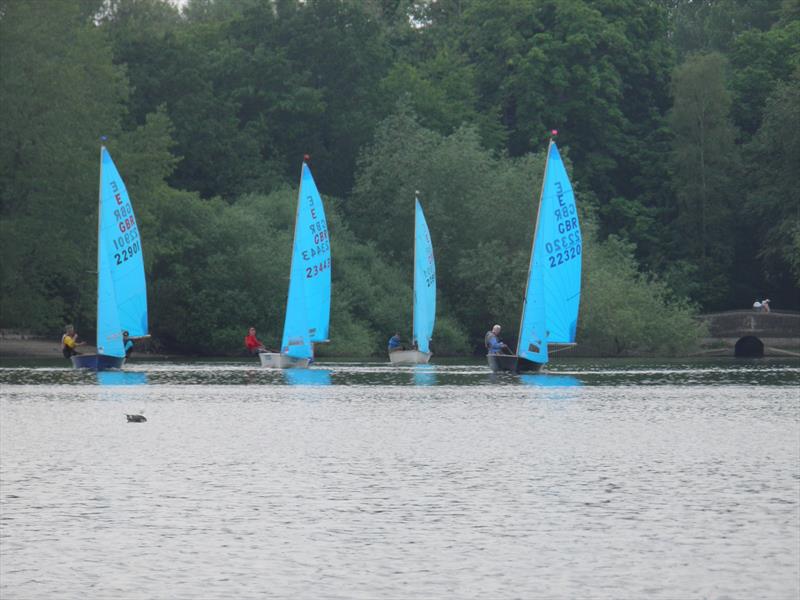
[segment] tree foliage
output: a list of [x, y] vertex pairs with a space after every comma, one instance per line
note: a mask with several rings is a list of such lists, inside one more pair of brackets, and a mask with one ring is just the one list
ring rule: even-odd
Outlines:
[[796, 184], [798, 166], [800, 162], [800, 67], [791, 80], [780, 84], [766, 102], [765, 118], [755, 137], [746, 149], [749, 167], [746, 172], [753, 184], [747, 198], [746, 208], [749, 213], [756, 216], [755, 236], [758, 241], [758, 256], [764, 260], [767, 280], [782, 287], [791, 285], [800, 286], [800, 190]]
[[732, 261], [734, 241], [729, 235], [733, 222], [735, 189], [732, 185], [732, 178], [738, 165], [735, 143], [736, 132], [730, 121], [731, 95], [725, 87], [725, 59], [720, 54], [695, 55], [677, 69], [673, 80], [675, 101], [671, 117], [671, 123], [674, 134], [672, 162], [677, 200], [677, 217], [676, 230], [682, 233], [675, 240], [679, 255], [696, 265], [705, 284], [697, 293], [714, 307], [724, 306], [726, 290], [730, 289], [729, 275]]
[[103, 31], [93, 26], [79, 4], [45, 0], [31, 3], [5, 2], [0, 19], [0, 214], [0, 247], [2, 251], [0, 317], [4, 325], [22, 324], [45, 328], [59, 328], [65, 319], [82, 316], [90, 309], [84, 293], [94, 278], [86, 268], [73, 268], [92, 256], [92, 232], [96, 230], [96, 217], [91, 210], [96, 207], [98, 171], [98, 140], [101, 134], [113, 135], [119, 128], [128, 91], [123, 69], [112, 64], [110, 44]]
[[312, 170], [325, 199], [333, 244], [332, 344], [319, 348], [332, 356], [381, 352], [392, 330], [410, 331], [413, 200], [417, 190], [429, 223], [436, 253], [439, 294], [434, 350], [439, 355], [479, 348], [484, 330], [499, 319], [508, 333], [516, 331], [548, 135], [556, 128], [587, 227], [581, 339], [603, 353], [683, 353], [700, 332], [691, 319], [692, 310], [748, 306], [754, 297], [768, 295], [777, 307], [800, 307], [800, 202], [796, 191], [800, 17], [796, 2], [713, 0], [189, 0], [181, 9], [168, 0], [0, 1], [0, 325], [52, 332], [69, 320], [90, 336], [94, 323], [98, 137], [103, 135], [132, 196], [142, 230], [154, 339], [166, 350], [201, 353], [237, 352], [248, 324], [276, 345], [284, 314], [298, 170], [304, 153], [312, 155]]

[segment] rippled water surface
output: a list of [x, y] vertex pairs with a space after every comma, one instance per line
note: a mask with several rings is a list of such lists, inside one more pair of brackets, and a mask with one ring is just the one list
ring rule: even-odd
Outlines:
[[[38, 598], [795, 598], [800, 594], [800, 367], [798, 361], [702, 362], [562, 361], [546, 375], [492, 376], [482, 363], [397, 369], [380, 363], [321, 363], [309, 371], [272, 372], [244, 362], [132, 362], [124, 372], [82, 373], [51, 362], [25, 363], [3, 360], [0, 369], [0, 595], [4, 600]], [[145, 414], [146, 423], [127, 423], [125, 413]]]

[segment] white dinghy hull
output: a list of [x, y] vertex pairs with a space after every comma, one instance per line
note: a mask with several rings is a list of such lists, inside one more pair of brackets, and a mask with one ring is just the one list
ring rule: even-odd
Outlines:
[[259, 355], [260, 362], [262, 367], [282, 369], [295, 368], [308, 368], [310, 362], [308, 358], [297, 358], [278, 353], [261, 352]]
[[415, 350], [398, 350], [389, 353], [389, 359], [392, 364], [403, 365], [428, 364], [432, 355], [432, 352], [422, 352]]

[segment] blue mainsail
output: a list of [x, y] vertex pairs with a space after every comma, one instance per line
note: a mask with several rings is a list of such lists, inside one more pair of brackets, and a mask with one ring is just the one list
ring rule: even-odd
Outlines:
[[430, 235], [420, 202], [416, 198], [415, 223], [414, 295], [413, 314], [413, 337], [420, 352], [429, 352], [429, 343], [435, 326], [436, 298], [436, 280], [434, 254]]
[[133, 209], [125, 186], [105, 146], [101, 150], [101, 164], [98, 237], [97, 354], [120, 357], [125, 357], [121, 333], [127, 330], [131, 337], [148, 336], [148, 326], [146, 286], [141, 241]]
[[331, 288], [331, 252], [326, 219], [322, 201], [308, 166], [303, 163], [298, 200], [287, 305], [281, 349], [283, 353], [296, 358], [313, 358], [313, 343], [328, 341]]
[[517, 355], [538, 363], [548, 363], [547, 332], [545, 318], [545, 308], [544, 297], [541, 293], [544, 279], [542, 266], [534, 255], [531, 263], [528, 281], [518, 344]]
[[573, 190], [555, 142], [550, 140], [538, 213], [518, 347], [518, 355], [536, 362], [547, 362], [547, 343], [573, 343], [575, 339], [580, 298], [582, 240]]

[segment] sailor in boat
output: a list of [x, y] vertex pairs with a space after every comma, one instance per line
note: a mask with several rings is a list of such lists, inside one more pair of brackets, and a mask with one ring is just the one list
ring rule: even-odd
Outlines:
[[399, 332], [397, 332], [388, 340], [388, 352], [392, 352], [402, 350], [406, 349], [405, 348], [402, 343]]
[[265, 346], [256, 336], [256, 330], [254, 327], [250, 327], [248, 331], [248, 335], [245, 337], [244, 342], [246, 348], [251, 355], [256, 355], [260, 352], [268, 352]]
[[506, 344], [499, 339], [501, 328], [500, 324], [495, 324], [490, 331], [487, 332], [485, 336], [485, 344], [488, 354], [506, 354], [510, 353]]
[[73, 355], [81, 354], [76, 350], [76, 346], [83, 345], [86, 343], [78, 340], [78, 335], [75, 331], [73, 325], [67, 325], [65, 328], [65, 332], [62, 336], [61, 342], [63, 358], [69, 359]]
[[123, 331], [123, 345], [126, 357], [126, 358], [130, 357], [134, 347], [134, 342], [130, 339], [128, 331]]

